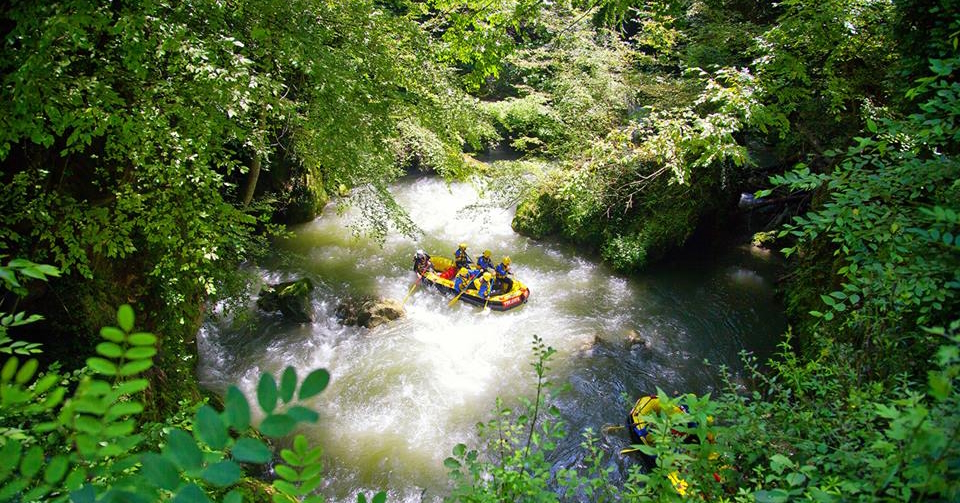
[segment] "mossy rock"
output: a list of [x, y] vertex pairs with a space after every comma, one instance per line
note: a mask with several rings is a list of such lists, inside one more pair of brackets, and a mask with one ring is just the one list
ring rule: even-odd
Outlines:
[[329, 197], [325, 191], [321, 188], [298, 184], [290, 194], [290, 198], [283, 213], [283, 222], [289, 224], [295, 224], [308, 222], [314, 220], [322, 211], [324, 207], [329, 201]]
[[313, 321], [313, 317], [310, 292], [311, 293], [314, 287], [312, 282], [307, 278], [302, 278], [298, 280], [265, 286], [261, 289], [257, 303], [258, 308], [266, 312], [274, 312], [279, 311], [285, 319], [298, 323], [308, 323]]
[[562, 222], [558, 219], [557, 202], [550, 194], [542, 192], [535, 197], [522, 201], [518, 206], [511, 224], [512, 228], [517, 232], [523, 235], [537, 239], [556, 234], [562, 230]]

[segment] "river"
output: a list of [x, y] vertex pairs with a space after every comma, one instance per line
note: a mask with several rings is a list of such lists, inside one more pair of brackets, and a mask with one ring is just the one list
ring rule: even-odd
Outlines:
[[[314, 280], [315, 323], [296, 325], [256, 312], [251, 296], [248, 315], [206, 323], [198, 336], [200, 359], [198, 371], [203, 386], [222, 392], [231, 382], [239, 385], [254, 402], [256, 381], [261, 372], [279, 373], [292, 364], [301, 377], [321, 366], [332, 373], [330, 388], [310, 402], [322, 419], [302, 431], [324, 448], [326, 482], [322, 490], [329, 501], [356, 501], [356, 493], [389, 490], [389, 502], [441, 501], [447, 482], [443, 460], [458, 442], [476, 445], [475, 423], [489, 420], [498, 395], [514, 405], [518, 396], [532, 396], [536, 382], [530, 345], [535, 334], [558, 351], [550, 361], [549, 379], [570, 385], [570, 390], [554, 398], [570, 432], [554, 456], [557, 465], [573, 465], [581, 456], [578, 445], [586, 428], [598, 433], [605, 425], [620, 424], [637, 396], [657, 391], [707, 393], [721, 386], [716, 365], [727, 365], [736, 375], [743, 368], [738, 355], [743, 349], [764, 356], [771, 354], [786, 326], [782, 308], [775, 297], [772, 280], [779, 267], [773, 259], [748, 247], [735, 247], [717, 256], [683, 257], [631, 278], [615, 274], [591, 256], [562, 243], [531, 240], [511, 230], [512, 209], [464, 209], [480, 199], [468, 184], [449, 185], [433, 177], [407, 177], [391, 187], [394, 195], [425, 233], [418, 241], [391, 233], [383, 244], [355, 236], [350, 227], [356, 213], [337, 214], [331, 206], [316, 221], [294, 228], [292, 237], [277, 244], [276, 256], [253, 271], [258, 281], [273, 282], [306, 276]], [[474, 258], [488, 247], [496, 260], [509, 253], [515, 274], [532, 289], [528, 304], [510, 312], [491, 312], [459, 302], [448, 308], [448, 298], [429, 288], [418, 286], [406, 302], [406, 317], [372, 329], [340, 326], [333, 313], [344, 296], [406, 297], [415, 279], [410, 260], [418, 248], [433, 254], [451, 254], [458, 242], [466, 242]], [[603, 444], [614, 453], [629, 443], [625, 433], [605, 437]]]

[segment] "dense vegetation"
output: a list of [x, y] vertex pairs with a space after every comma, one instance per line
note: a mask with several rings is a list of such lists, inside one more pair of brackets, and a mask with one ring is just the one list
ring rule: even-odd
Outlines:
[[[7, 354], [0, 391], [0, 500], [223, 499], [299, 499], [312, 492], [320, 478], [317, 453], [300, 438], [284, 451], [270, 490], [251, 466], [271, 459], [264, 437], [281, 438], [317, 415], [294, 402], [323, 390], [327, 377], [318, 370], [299, 385], [295, 371], [261, 378], [257, 400], [266, 417], [257, 433], [249, 428], [249, 404], [234, 390], [216, 408], [204, 403], [192, 374], [193, 338], [207, 302], [227, 297], [240, 282], [235, 265], [255, 258], [284, 224], [311, 218], [330, 197], [365, 210], [369, 232], [416, 231], [385, 189], [405, 169], [430, 169], [450, 178], [471, 175], [460, 155], [500, 136], [526, 158], [479, 174], [519, 204], [514, 227], [535, 237], [555, 236], [591, 246], [620, 271], [637, 271], [730, 217], [741, 191], [756, 191], [792, 219], [773, 233], [791, 262], [785, 287], [793, 328], [777, 359], [759, 363], [744, 355], [754, 374], [751, 390], [732, 385], [716, 397], [682, 396], [690, 412], [657, 416], [654, 469], [634, 472], [622, 486], [607, 485], [606, 455], [589, 436], [584, 471], [554, 472], [547, 459], [563, 425], [550, 415], [549, 348], [533, 341], [538, 395], [515, 412], [498, 402], [495, 418], [480, 429], [489, 445], [453, 449], [451, 499], [461, 501], [637, 501], [700, 498], [741, 501], [952, 500], [959, 498], [960, 306], [960, 81], [960, 7], [952, 0], [787, 0], [775, 4], [749, 0], [695, 0], [568, 2], [394, 1], [68, 2], [12, 2], [1, 9], [0, 174], [0, 274], [6, 290], [0, 349]], [[40, 319], [23, 311], [43, 313], [44, 331], [59, 335], [58, 345], [30, 330]], [[135, 332], [132, 303], [144, 332]]]

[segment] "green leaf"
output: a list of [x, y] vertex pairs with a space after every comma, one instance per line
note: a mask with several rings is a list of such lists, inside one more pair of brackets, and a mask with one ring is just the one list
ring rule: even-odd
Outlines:
[[48, 484], [52, 485], [58, 483], [66, 474], [69, 464], [69, 459], [64, 455], [60, 454], [53, 457], [49, 462], [44, 472], [44, 481]]
[[191, 483], [181, 488], [180, 489], [172, 500], [172, 503], [210, 503], [211, 501], [201, 488], [196, 485]]
[[[284, 495], [288, 496], [295, 501], [298, 501], [298, 496], [301, 496], [301, 492], [298, 487], [285, 480], [279, 479], [273, 480], [272, 487]], [[274, 502], [280, 502], [286, 500], [278, 499], [275, 495]]]
[[234, 459], [240, 462], [258, 463], [262, 464], [270, 461], [272, 454], [269, 448], [261, 441], [251, 438], [245, 437], [237, 440], [232, 449], [231, 454]]
[[22, 367], [17, 372], [14, 381], [19, 384], [24, 384], [31, 380], [34, 376], [39, 364], [38, 360], [34, 359], [31, 359], [26, 361]]
[[129, 401], [127, 402], [120, 402], [115, 404], [109, 408], [104, 417], [109, 421], [127, 415], [133, 415], [138, 414], [143, 411], [144, 407], [140, 402], [134, 401]]
[[131, 345], [138, 346], [153, 346], [157, 343], [157, 338], [154, 334], [145, 332], [137, 332], [129, 335], [128, 341]]
[[108, 358], [117, 359], [123, 356], [123, 349], [117, 344], [113, 342], [102, 342], [96, 346], [96, 352], [101, 355]]
[[239, 480], [241, 476], [241, 471], [239, 465], [232, 461], [226, 460], [210, 465], [201, 473], [201, 477], [206, 481], [218, 487], [225, 487], [233, 484]]
[[387, 496], [386, 492], [381, 491], [374, 496], [372, 500], [372, 503], [386, 503], [387, 497]]
[[[295, 467], [299, 467], [304, 465], [302, 458], [295, 452], [289, 449], [283, 449], [280, 451], [280, 455], [284, 462], [291, 466]], [[304, 437], [302, 435], [298, 435], [296, 440], [298, 440]]]
[[228, 441], [228, 430], [221, 417], [213, 408], [208, 405], [203, 405], [197, 412], [195, 418], [195, 432], [201, 440], [213, 449], [220, 450], [224, 448]]
[[774, 472], [779, 474], [782, 473], [785, 468], [794, 468], [794, 463], [790, 459], [785, 456], [781, 454], [774, 454], [770, 459], [770, 464], [771, 468]]
[[877, 124], [873, 120], [868, 118], [866, 122], [867, 127], [868, 131], [872, 133], [876, 133], [877, 131]]
[[145, 379], [132, 379], [134, 380], [125, 381], [119, 384], [116, 389], [117, 393], [124, 395], [131, 395], [142, 391], [149, 387], [149, 381]]
[[123, 356], [128, 359], [137, 360], [149, 358], [153, 357], [157, 352], [156, 348], [152, 346], [142, 346], [140, 347], [134, 347], [126, 351]]
[[132, 331], [134, 327], [134, 312], [132, 307], [128, 304], [124, 304], [119, 307], [117, 314], [117, 319], [119, 326], [124, 332], [128, 333]]
[[284, 403], [288, 403], [292, 399], [296, 389], [297, 381], [296, 370], [291, 366], [287, 366], [281, 377], [280, 390], [280, 398]]
[[319, 418], [319, 414], [311, 409], [297, 405], [289, 408], [286, 412], [286, 414], [293, 418], [297, 422], [316, 423]]
[[120, 368], [118, 374], [121, 376], [129, 376], [136, 375], [152, 367], [153, 363], [149, 358], [145, 360], [137, 360], [126, 363]]
[[786, 503], [789, 499], [789, 493], [781, 489], [775, 489], [770, 491], [762, 490], [754, 493], [754, 501], [757, 503]]
[[833, 306], [836, 304], [836, 300], [830, 296], [821, 294], [820, 297], [824, 303], [828, 305], [829, 306]]
[[291, 467], [285, 465], [279, 464], [274, 467], [274, 469], [277, 475], [286, 480], [292, 482], [296, 482], [300, 480], [299, 473]]
[[116, 327], [108, 326], [101, 328], [100, 333], [103, 338], [115, 343], [120, 343], [124, 341], [125, 336], [124, 332]]
[[276, 438], [285, 436], [292, 432], [296, 425], [296, 421], [291, 417], [285, 414], [270, 414], [261, 423], [258, 429], [262, 434]]
[[0, 379], [2, 379], [2, 382], [10, 382], [15, 374], [18, 367], [19, 361], [17, 357], [14, 356], [7, 359], [0, 373]]
[[39, 472], [43, 465], [44, 459], [43, 449], [37, 445], [33, 445], [26, 453], [21, 460], [20, 472], [25, 478], [30, 479], [34, 477]]
[[245, 396], [236, 386], [230, 386], [227, 391], [226, 395], [224, 415], [225, 422], [230, 426], [239, 431], [245, 430], [249, 427], [251, 415], [250, 408]]
[[87, 366], [92, 370], [98, 373], [109, 376], [113, 376], [117, 374], [117, 366], [109, 360], [97, 357], [91, 357], [86, 360]]
[[451, 457], [447, 457], [443, 462], [444, 466], [449, 469], [460, 469], [463, 465], [456, 459]]
[[268, 373], [263, 373], [259, 381], [257, 389], [257, 396], [258, 402], [262, 410], [269, 414], [276, 408], [278, 396], [278, 392], [276, 382], [273, 376]]
[[799, 472], [791, 472], [785, 477], [788, 484], [792, 487], [797, 487], [802, 485], [806, 480], [806, 476]]
[[200, 468], [203, 457], [202, 453], [191, 436], [180, 429], [172, 429], [167, 435], [167, 443], [163, 449], [164, 456], [171, 460], [179, 467], [184, 470], [196, 470]]
[[74, 503], [96, 503], [96, 492], [94, 488], [91, 484], [86, 484], [76, 490], [75, 490], [70, 493], [70, 501]]
[[157, 487], [170, 491], [175, 490], [180, 484], [180, 475], [175, 464], [165, 457], [151, 452], [143, 455], [141, 473], [153, 484]]
[[229, 492], [223, 499], [223, 503], [243, 503], [243, 494], [239, 489], [234, 489]]
[[317, 369], [309, 374], [302, 384], [299, 393], [299, 398], [302, 400], [308, 399], [322, 392], [328, 386], [330, 376], [326, 369]]
[[77, 466], [69, 473], [63, 485], [65, 489], [73, 491], [81, 487], [87, 478], [87, 471], [85, 467]]
[[935, 372], [929, 372], [928, 375], [929, 392], [932, 397], [939, 401], [944, 401], [950, 396], [952, 387], [951, 379], [941, 373]]
[[16, 468], [20, 461], [20, 457], [22, 453], [22, 443], [15, 441], [7, 441], [0, 450], [0, 472], [12, 472]]

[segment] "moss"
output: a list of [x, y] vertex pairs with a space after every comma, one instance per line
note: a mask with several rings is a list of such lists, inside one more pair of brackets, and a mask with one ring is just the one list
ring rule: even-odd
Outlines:
[[558, 202], [548, 191], [540, 190], [536, 195], [523, 201], [518, 206], [511, 227], [518, 233], [538, 239], [557, 234], [562, 230], [562, 223], [558, 217]]

